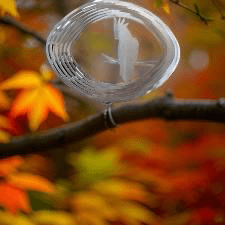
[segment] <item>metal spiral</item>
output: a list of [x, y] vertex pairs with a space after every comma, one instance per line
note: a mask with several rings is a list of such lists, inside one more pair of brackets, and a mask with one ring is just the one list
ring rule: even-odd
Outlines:
[[[55, 26], [48, 37], [46, 47], [46, 51], [49, 62], [53, 68], [59, 75], [62, 80], [69, 86], [90, 97], [102, 102], [113, 102], [126, 101], [142, 95], [156, 88], [166, 81], [175, 69], [179, 61], [180, 55], [180, 50], [179, 45], [175, 37], [169, 28], [156, 16], [154, 14], [143, 8], [127, 2], [116, 0], [94, 0], [76, 9], [70, 13], [59, 22]], [[153, 33], [159, 41], [164, 51], [162, 57], [155, 64], [145, 71], [141, 78], [129, 83], [116, 83], [104, 82], [96, 80], [85, 71], [77, 62], [73, 55], [71, 46], [78, 40], [87, 26], [98, 21], [109, 19], [121, 18], [122, 17], [137, 22], [148, 29], [150, 33]]]

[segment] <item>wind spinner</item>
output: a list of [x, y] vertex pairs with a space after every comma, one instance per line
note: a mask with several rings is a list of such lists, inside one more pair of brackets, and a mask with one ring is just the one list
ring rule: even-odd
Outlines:
[[[60, 22], [55, 25], [48, 38], [46, 48], [47, 56], [50, 64], [60, 77], [67, 85], [88, 96], [98, 101], [106, 103], [125, 101], [133, 99], [155, 89], [161, 85], [166, 81], [176, 68], [180, 58], [180, 50], [178, 42], [172, 32], [164, 22], [151, 12], [137, 5], [123, 1], [117, 0], [94, 0], [76, 9], [63, 18]], [[79, 54], [84, 54], [91, 53], [87, 55], [88, 60], [84, 63], [79, 57]], [[102, 47], [102, 43], [107, 43], [106, 50]], [[89, 51], [88, 47], [95, 50], [93, 52]], [[90, 44], [91, 40], [94, 43]]]

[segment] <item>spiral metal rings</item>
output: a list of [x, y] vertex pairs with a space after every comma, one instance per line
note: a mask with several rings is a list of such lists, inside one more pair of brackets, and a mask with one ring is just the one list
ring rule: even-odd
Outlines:
[[[46, 51], [49, 62], [54, 70], [58, 73], [61, 79], [69, 86], [76, 89], [79, 92], [102, 102], [113, 102], [126, 101], [142, 95], [158, 87], [166, 81], [176, 68], [180, 58], [180, 50], [178, 42], [172, 32], [164, 22], [151, 12], [134, 4], [117, 0], [94, 0], [76, 9], [63, 18], [60, 22], [56, 24], [54, 28], [51, 32], [47, 40]], [[163, 49], [163, 55], [159, 61], [155, 62], [154, 66], [150, 68], [139, 79], [129, 83], [114, 83], [98, 81], [92, 78], [77, 62], [72, 53], [71, 47], [80, 37], [87, 26], [98, 21], [117, 18], [125, 18], [131, 21], [135, 21], [143, 26], [158, 39]]]

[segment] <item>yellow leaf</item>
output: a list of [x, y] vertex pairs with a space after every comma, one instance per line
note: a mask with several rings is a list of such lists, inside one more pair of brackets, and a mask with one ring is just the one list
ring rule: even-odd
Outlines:
[[170, 7], [169, 3], [165, 2], [167, 3], [164, 3], [162, 9], [163, 7], [164, 12], [167, 12], [165, 13], [170, 14], [171, 10], [170, 12]]
[[136, 183], [123, 180], [115, 179], [109, 179], [111, 180], [102, 181], [98, 183], [96, 183], [93, 187], [93, 189], [103, 194], [109, 195], [123, 199], [130, 200], [136, 200], [143, 201], [147, 196], [147, 192], [141, 184]]
[[[26, 89], [21, 91], [17, 96], [14, 101], [12, 105], [11, 114], [12, 117], [16, 117], [22, 114], [28, 114], [29, 126], [32, 131], [37, 130], [42, 122], [47, 118], [49, 110], [55, 114], [60, 117], [65, 121], [68, 121], [69, 117], [66, 111], [64, 104], [64, 98], [60, 91], [56, 89], [51, 85], [47, 83], [48, 79], [52, 78], [53, 73], [43, 66], [42, 65], [41, 71], [42, 75], [34, 71], [21, 71], [11, 78], [0, 84], [0, 89], [4, 90], [13, 89]], [[1, 102], [1, 94], [0, 96], [0, 104]]]
[[114, 220], [117, 218], [117, 214], [115, 210], [109, 205], [103, 197], [94, 192], [86, 191], [85, 192], [81, 192], [77, 194], [76, 193], [72, 199], [72, 203], [75, 212], [85, 211], [89, 211], [93, 212], [107, 220], [113, 221]]
[[53, 79], [54, 78], [54, 74], [52, 70], [46, 65], [45, 64], [41, 66], [40, 72], [44, 80], [48, 81]]
[[30, 219], [29, 220], [27, 216], [23, 215], [13, 215], [12, 213], [6, 212], [0, 212], [0, 224], [3, 225], [3, 224], [6, 225], [34, 225], [34, 224]]
[[69, 117], [65, 109], [64, 97], [63, 96], [60, 92], [51, 85], [49, 84], [50, 85], [46, 85], [44, 90], [45, 94], [45, 98], [46, 104], [50, 110], [58, 116], [62, 118], [64, 121], [68, 121], [69, 119]]
[[41, 123], [46, 119], [48, 115], [48, 111], [46, 105], [47, 107], [45, 96], [43, 90], [44, 92], [44, 88], [39, 88], [38, 93], [38, 94], [36, 97], [34, 102], [32, 102], [32, 105], [29, 111], [28, 110], [28, 114], [29, 126], [32, 131], [33, 131], [37, 130]]
[[0, 89], [3, 90], [15, 89], [19, 89], [23, 88], [28, 89], [34, 88], [40, 85], [41, 83], [41, 81], [39, 73], [32, 71], [21, 71], [16, 74], [11, 78], [7, 80], [0, 84]]
[[126, 224], [140, 224], [140, 225], [144, 223], [145, 224], [154, 224], [156, 217], [154, 213], [153, 213], [148, 209], [136, 203], [127, 202], [123, 202], [116, 207], [118, 207], [121, 214], [121, 217]]
[[105, 218], [102, 218], [94, 213], [87, 211], [89, 212], [83, 212], [78, 214], [77, 218], [78, 222], [78, 224], [87, 225], [108, 225], [110, 224], [103, 219]]
[[47, 192], [51, 193], [55, 192], [55, 188], [53, 184], [45, 178], [36, 175], [32, 175], [28, 173], [15, 173], [17, 174], [12, 174], [8, 179], [9, 184], [16, 186], [19, 188], [26, 190], [34, 190], [42, 192]]
[[10, 134], [4, 131], [0, 130], [0, 142], [3, 143], [8, 143], [9, 142], [11, 138]]
[[43, 84], [41, 84], [35, 88], [30, 90], [24, 90], [17, 96], [12, 105], [11, 114], [12, 117], [16, 117], [27, 112], [29, 124], [30, 129], [33, 131], [37, 130], [41, 123], [46, 119], [48, 115], [48, 111], [50, 110], [58, 116], [67, 121], [69, 117], [67, 113], [66, 112], [64, 105], [64, 100], [63, 96], [58, 90], [54, 89], [51, 85], [42, 83]]
[[81, 192], [77, 194], [75, 194], [73, 201], [73, 203], [76, 209], [82, 209], [97, 208], [101, 208], [105, 207], [105, 200], [100, 196], [98, 194], [87, 191], [85, 192]]
[[1, 0], [0, 3], [0, 15], [2, 16], [7, 13], [9, 13], [14, 16], [17, 17], [19, 17], [19, 15], [16, 8], [16, 1], [14, 0]]
[[11, 102], [7, 95], [4, 93], [0, 91], [0, 108], [4, 109], [8, 109], [10, 106], [10, 102]]
[[12, 117], [17, 117], [17, 116], [27, 112], [27, 111], [34, 103], [36, 98], [38, 94], [38, 89], [33, 89], [35, 90], [30, 90], [20, 91], [22, 92], [18, 94], [14, 101], [12, 105], [11, 114]]
[[66, 212], [60, 211], [48, 211], [42, 210], [44, 211], [38, 211], [33, 213], [31, 217], [31, 220], [37, 224], [44, 224], [48, 225], [52, 224], [57, 225], [76, 225], [76, 224], [72, 215], [72, 214]]

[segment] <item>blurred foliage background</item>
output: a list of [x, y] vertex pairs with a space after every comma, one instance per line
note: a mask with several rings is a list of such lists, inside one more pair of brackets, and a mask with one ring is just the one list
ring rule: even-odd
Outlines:
[[[203, 122], [168, 122], [160, 120], [148, 120], [140, 122], [130, 123], [105, 132], [82, 142], [40, 154], [32, 154], [25, 157], [14, 157], [0, 161], [0, 201], [2, 208], [0, 212], [0, 224], [27, 224], [50, 225], [66, 224], [99, 225], [141, 225], [145, 224], [160, 225], [202, 225], [225, 224], [225, 128], [223, 124]], [[225, 0], [182, 0], [182, 3], [195, 10], [194, 4], [198, 5], [201, 15], [214, 19], [206, 25], [198, 16], [167, 0], [129, 0], [132, 2], [147, 8], [164, 20], [174, 33], [181, 45], [181, 61], [177, 69], [163, 87], [135, 101], [142, 101], [163, 95], [169, 88], [177, 98], [205, 98], [216, 99], [225, 96], [225, 21], [221, 18], [225, 8]], [[10, 141], [10, 137], [44, 131], [64, 124], [69, 121], [76, 121], [102, 109], [102, 106], [78, 95], [73, 97], [65, 94], [63, 99], [61, 91], [51, 95], [53, 99], [58, 99], [59, 104], [43, 111], [44, 106], [39, 97], [39, 107], [31, 117], [25, 112], [27, 108], [21, 109], [21, 100], [15, 107], [15, 101], [21, 93], [21, 88], [27, 89], [23, 85], [15, 87], [4, 82], [27, 70], [34, 89], [39, 87], [39, 76], [46, 77], [44, 85], [51, 84], [47, 69], [43, 70], [47, 64], [44, 48], [34, 37], [22, 34], [16, 29], [7, 25], [0, 24], [0, 78], [1, 84], [0, 101], [1, 111], [0, 126], [4, 134], [0, 134], [2, 141]], [[19, 21], [46, 38], [53, 27], [65, 14], [87, 1], [79, 0], [16, 0]], [[80, 60], [95, 60], [88, 51], [80, 55]], [[89, 46], [95, 49], [96, 37], [93, 35], [93, 40], [89, 38]], [[101, 48], [109, 47], [102, 37]], [[64, 110], [60, 104], [65, 104]]]

